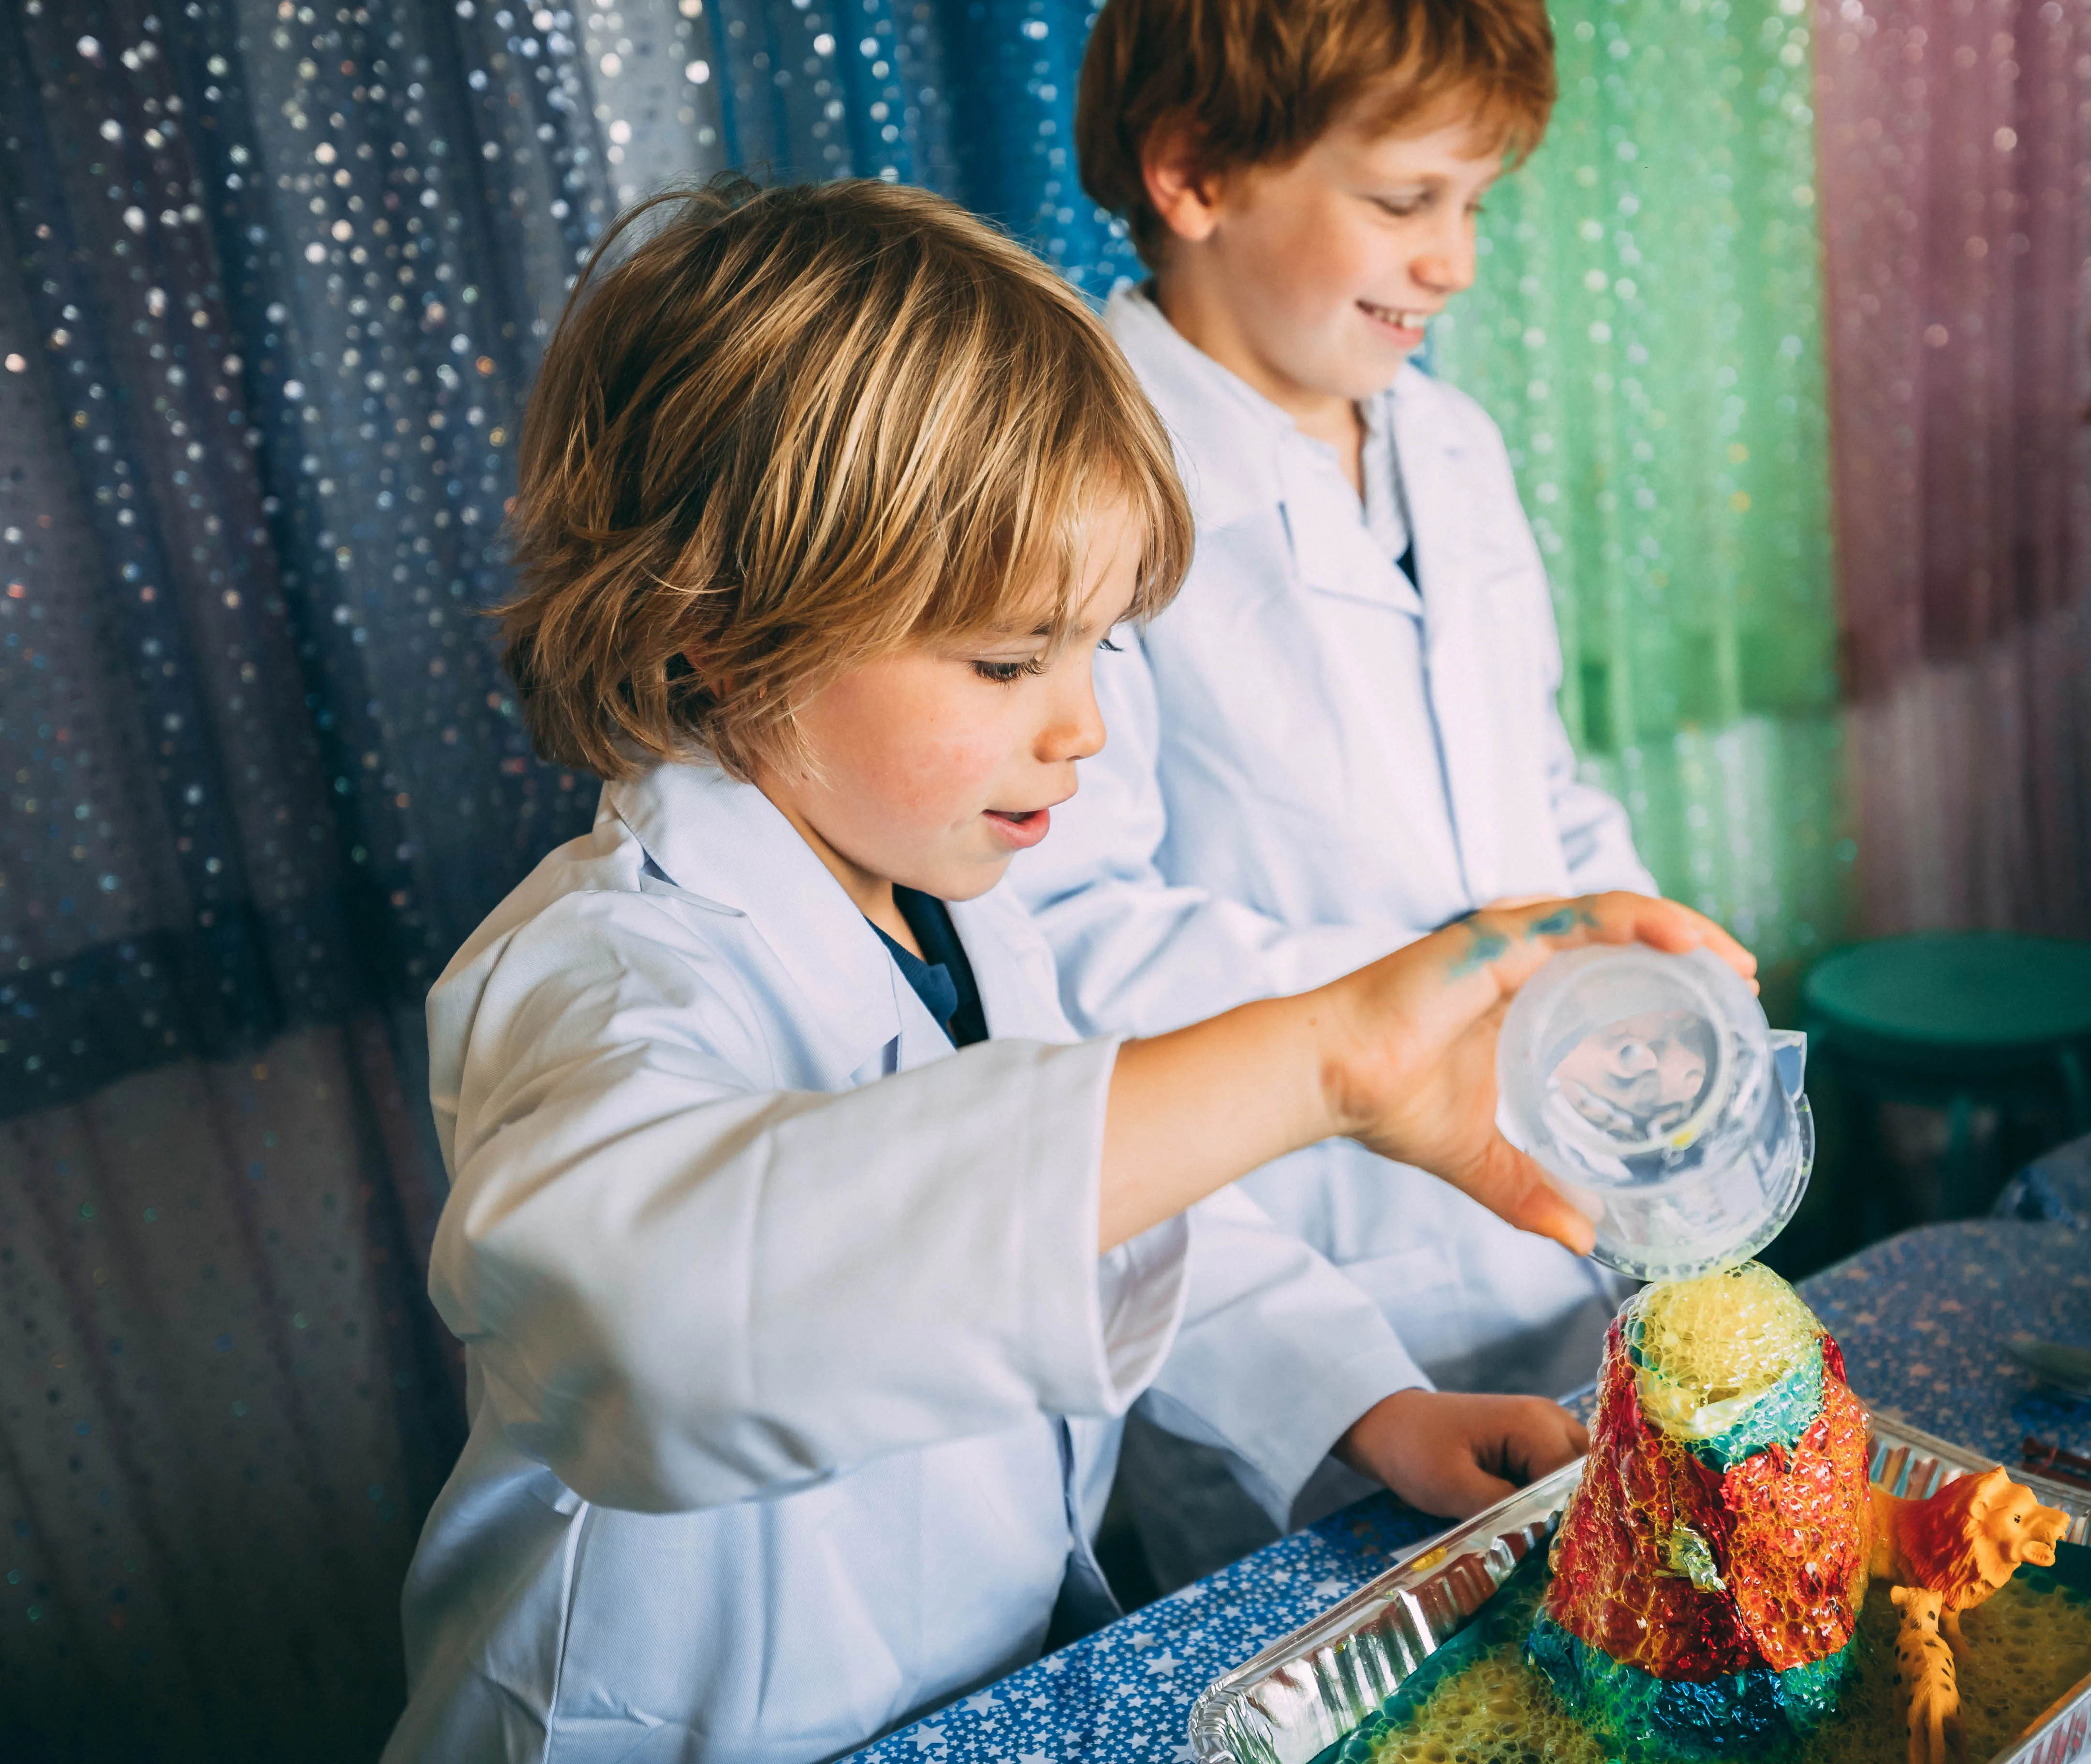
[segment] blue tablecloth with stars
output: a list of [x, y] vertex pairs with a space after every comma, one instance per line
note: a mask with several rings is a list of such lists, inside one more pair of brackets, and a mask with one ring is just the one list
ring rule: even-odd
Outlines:
[[[1185, 1737], [1189, 1707], [1208, 1684], [1412, 1552], [1442, 1525], [1382, 1495], [1370, 1498], [1135, 1613], [855, 1754], [872, 1764], [928, 1760], [941, 1764], [1168, 1764], [1193, 1758]], [[2091, 1348], [2091, 1194], [2076, 1188], [2073, 1217], [2035, 1202], [2022, 1203], [2019, 1216], [1922, 1227], [1881, 1244], [1802, 1283], [1802, 1292], [1844, 1350], [1852, 1387], [1879, 1412], [2016, 1465], [2022, 1438], [2030, 1433], [2079, 1453], [2091, 1453], [2091, 1404], [2041, 1387], [2004, 1353], [2003, 1342], [2018, 1331]]]

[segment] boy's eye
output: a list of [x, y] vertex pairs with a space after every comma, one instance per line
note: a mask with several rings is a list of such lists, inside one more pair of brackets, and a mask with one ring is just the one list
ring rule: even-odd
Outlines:
[[1041, 658], [1036, 657], [1020, 661], [973, 661], [972, 666], [977, 676], [985, 680], [998, 684], [1012, 684], [1025, 675], [1040, 674], [1045, 671], [1045, 665]]

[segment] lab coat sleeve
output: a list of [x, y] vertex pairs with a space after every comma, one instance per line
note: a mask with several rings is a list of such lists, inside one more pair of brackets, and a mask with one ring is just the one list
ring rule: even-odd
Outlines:
[[430, 1291], [443, 1320], [472, 1348], [483, 1392], [507, 1438], [589, 1501], [653, 1512], [706, 1507], [813, 1482], [867, 1457], [997, 1430], [1045, 1412], [1120, 1414], [1166, 1355], [1183, 1299], [1185, 1227], [1161, 1227], [1101, 1261], [1097, 1252], [1102, 1128], [1115, 1046], [998, 1041], [835, 1094], [770, 1089], [762, 1033], [739, 974], [667, 906], [647, 895], [569, 895], [496, 950], [472, 1011], [455, 1102], [455, 1181], [433, 1246]]
[[1126, 627], [1114, 635], [1121, 653], [1098, 657], [1094, 679], [1108, 740], [1102, 752], [1080, 762], [1077, 796], [1055, 810], [1050, 836], [1013, 864], [1010, 878], [1046, 936], [1058, 963], [1063, 1010], [1081, 1033], [1159, 1034], [1252, 1000], [1304, 992], [1378, 959], [1414, 935], [1344, 925], [1296, 928], [1201, 888], [1165, 881], [1157, 860], [1169, 829], [1158, 774], [1159, 718], [1155, 686], [1137, 632]]
[[1283, 1530], [1300, 1488], [1344, 1431], [1376, 1403], [1399, 1389], [1433, 1387], [1375, 1303], [1297, 1236], [1280, 1229], [1245, 1193], [1228, 1188], [1191, 1210], [1190, 1294], [1170, 1359], [1140, 1400], [1143, 1413], [1170, 1432], [1235, 1454], [1237, 1477]]
[[1628, 812], [1615, 797], [1581, 777], [1576, 757], [1554, 702], [1546, 706], [1549, 794], [1573, 891], [1580, 895], [1619, 890], [1652, 895], [1661, 891], [1637, 854]]
[[1550, 587], [1539, 548], [1523, 513], [1511, 464], [1500, 431], [1477, 406], [1471, 406], [1469, 438], [1493, 481], [1490, 502], [1509, 512], [1520, 566], [1514, 573], [1526, 585], [1520, 623], [1531, 632], [1539, 666], [1540, 709], [1548, 797], [1573, 892], [1582, 894], [1619, 890], [1653, 895], [1660, 891], [1635, 849], [1631, 822], [1624, 807], [1606, 791], [1585, 780], [1558, 707], [1563, 664]]

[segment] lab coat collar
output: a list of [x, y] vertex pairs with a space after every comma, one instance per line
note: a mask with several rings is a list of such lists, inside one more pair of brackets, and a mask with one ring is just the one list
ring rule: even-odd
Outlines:
[[895, 990], [906, 985], [871, 925], [811, 847], [760, 790], [703, 764], [667, 762], [637, 778], [606, 785], [597, 819], [613, 815], [627, 827], [668, 883], [709, 904], [748, 918], [809, 1005], [808, 1022], [845, 1072], [856, 1072], [902, 1033], [903, 1012]]
[[1182, 336], [1165, 317], [1145, 285], [1115, 289], [1106, 304], [1104, 320], [1171, 433], [1199, 528], [1222, 527], [1280, 501], [1278, 455], [1286, 435], [1299, 436], [1291, 416]]
[[[1295, 568], [1303, 585], [1316, 590], [1391, 604], [1412, 615], [1421, 610], [1414, 588], [1373, 541], [1328, 444], [1300, 433], [1291, 416], [1175, 331], [1145, 287], [1123, 287], [1110, 297], [1104, 318], [1172, 434], [1199, 529], [1212, 531], [1282, 509]], [[1371, 401], [1365, 418], [1376, 429], [1394, 422], [1391, 392]], [[1406, 469], [1403, 438], [1397, 424], [1395, 451]], [[1419, 372], [1404, 365], [1395, 386]]]
[[1057, 972], [1051, 949], [1011, 886], [1006, 880], [972, 899], [946, 903], [972, 971], [989, 1037], [1020, 1037], [1059, 1043], [1079, 1038], [1061, 1008]]
[[1442, 407], [1446, 395], [1442, 388], [1413, 365], [1406, 365], [1378, 404], [1382, 418], [1390, 424], [1394, 451], [1401, 473], [1418, 582], [1429, 598], [1431, 613], [1429, 640], [1434, 649], [1460, 624], [1453, 610], [1468, 610], [1473, 597], [1458, 594], [1459, 585], [1470, 580], [1468, 542], [1475, 499], [1464, 445]]

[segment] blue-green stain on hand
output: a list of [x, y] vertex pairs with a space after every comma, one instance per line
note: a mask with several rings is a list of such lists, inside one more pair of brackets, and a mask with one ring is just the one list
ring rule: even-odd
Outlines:
[[1527, 925], [1526, 932], [1528, 938], [1561, 935], [1572, 929], [1577, 920], [1576, 910], [1572, 908], [1564, 908]]
[[1451, 974], [1454, 979], [1462, 978], [1486, 966], [1504, 955], [1509, 948], [1509, 940], [1499, 934], [1469, 926], [1470, 945], [1464, 954], [1451, 965]]

